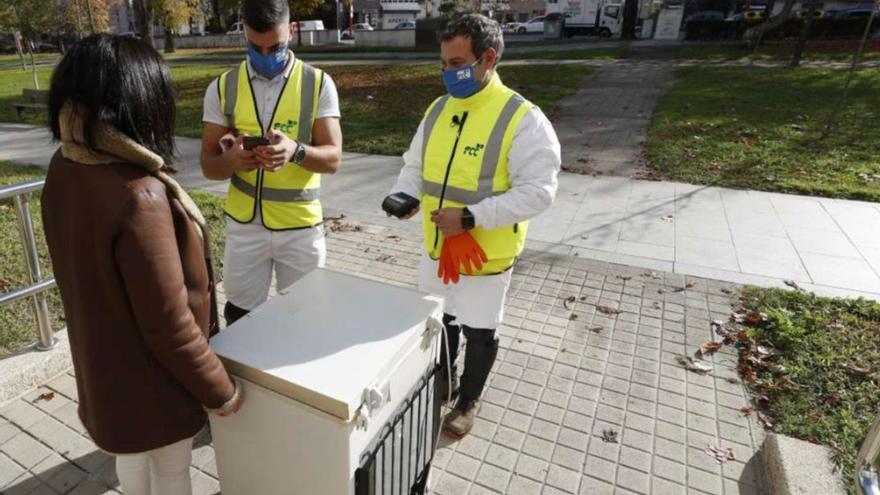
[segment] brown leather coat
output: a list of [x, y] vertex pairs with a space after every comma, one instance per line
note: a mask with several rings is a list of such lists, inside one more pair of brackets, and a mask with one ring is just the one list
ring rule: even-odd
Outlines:
[[160, 447], [195, 435], [207, 422], [203, 406], [217, 408], [232, 396], [234, 387], [222, 365], [207, 343], [212, 326], [212, 286], [200, 232], [180, 201], [171, 194], [165, 184], [136, 163], [83, 164], [66, 159], [59, 150], [51, 162], [42, 199], [44, 226], [55, 275], [64, 305], [79, 397], [79, 415], [98, 447], [113, 453], [136, 453]]

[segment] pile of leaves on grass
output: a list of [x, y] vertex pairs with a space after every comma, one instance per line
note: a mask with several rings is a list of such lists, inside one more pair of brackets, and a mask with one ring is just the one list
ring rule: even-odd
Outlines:
[[743, 408], [744, 415], [754, 413], [768, 430], [831, 447], [845, 480], [853, 480], [855, 458], [880, 408], [880, 305], [876, 301], [826, 298], [801, 291], [747, 288], [729, 322], [714, 322], [715, 330], [726, 344], [735, 346], [739, 354], [738, 370], [751, 393], [754, 407]]

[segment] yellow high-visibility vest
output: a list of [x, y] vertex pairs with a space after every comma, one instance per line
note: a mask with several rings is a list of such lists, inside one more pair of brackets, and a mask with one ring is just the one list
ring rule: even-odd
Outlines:
[[[426, 112], [423, 129], [423, 177], [421, 206], [423, 214], [424, 248], [433, 259], [439, 259], [443, 243], [443, 235], [430, 218], [430, 212], [441, 207], [462, 207], [476, 204], [484, 199], [501, 194], [510, 189], [508, 170], [508, 155], [516, 128], [523, 117], [534, 105], [503, 84], [496, 73], [488, 85], [472, 96], [461, 99], [446, 95], [435, 100]], [[469, 231], [485, 252], [489, 261], [477, 275], [500, 273], [510, 268], [524, 247], [528, 221], [491, 229], [478, 226]]]
[[[255, 171], [235, 173], [231, 178], [225, 208], [226, 215], [241, 223], [247, 223], [253, 220], [259, 205], [263, 225], [270, 230], [288, 230], [312, 227], [322, 222], [322, 208], [319, 200], [320, 184], [320, 175], [309, 171], [296, 164], [288, 163], [276, 172]], [[282, 132], [300, 143], [311, 144], [312, 134], [324, 73], [297, 59], [279, 98], [271, 122], [271, 128]], [[263, 129], [250, 82], [248, 65], [245, 60], [240, 66], [221, 75], [219, 79], [219, 91], [221, 104], [230, 126], [237, 135], [264, 136], [268, 129]]]

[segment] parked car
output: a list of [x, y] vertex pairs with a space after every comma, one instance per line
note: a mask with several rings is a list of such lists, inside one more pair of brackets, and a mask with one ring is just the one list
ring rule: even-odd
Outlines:
[[522, 25], [521, 24], [516, 22], [508, 22], [503, 25], [503, 32], [509, 34], [516, 33], [518, 28]]
[[[359, 23], [352, 25], [352, 31], [357, 32], [374, 31], [374, 28], [370, 24], [366, 23]], [[344, 29], [341, 33], [340, 39], [345, 40], [350, 40], [354, 39], [353, 33], [350, 33], [348, 29]]]
[[235, 22], [231, 27], [226, 33], [228, 35], [244, 35], [244, 26], [243, 22]]
[[544, 16], [539, 16], [541, 17], [536, 17], [520, 25], [517, 29], [517, 33], [521, 34], [532, 33], [544, 33]]
[[687, 18], [686, 22], [703, 21], [724, 21], [724, 13], [720, 11], [710, 10], [706, 11], [702, 11], [695, 13]]
[[411, 21], [405, 21], [396, 25], [394, 29], [397, 30], [413, 30], [417, 27], [416, 26], [415, 22]]

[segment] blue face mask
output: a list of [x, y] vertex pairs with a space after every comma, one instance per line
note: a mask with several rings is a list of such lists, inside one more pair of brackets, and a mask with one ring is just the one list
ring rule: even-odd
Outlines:
[[480, 62], [478, 61], [464, 67], [446, 70], [442, 70], [442, 79], [447, 90], [450, 95], [457, 98], [466, 98], [478, 92], [481, 88], [481, 82], [476, 76], [476, 65]]
[[252, 66], [256, 72], [264, 77], [271, 79], [282, 71], [286, 63], [288, 47], [286, 42], [280, 44], [277, 50], [264, 55], [250, 44], [248, 50], [248, 57]]

